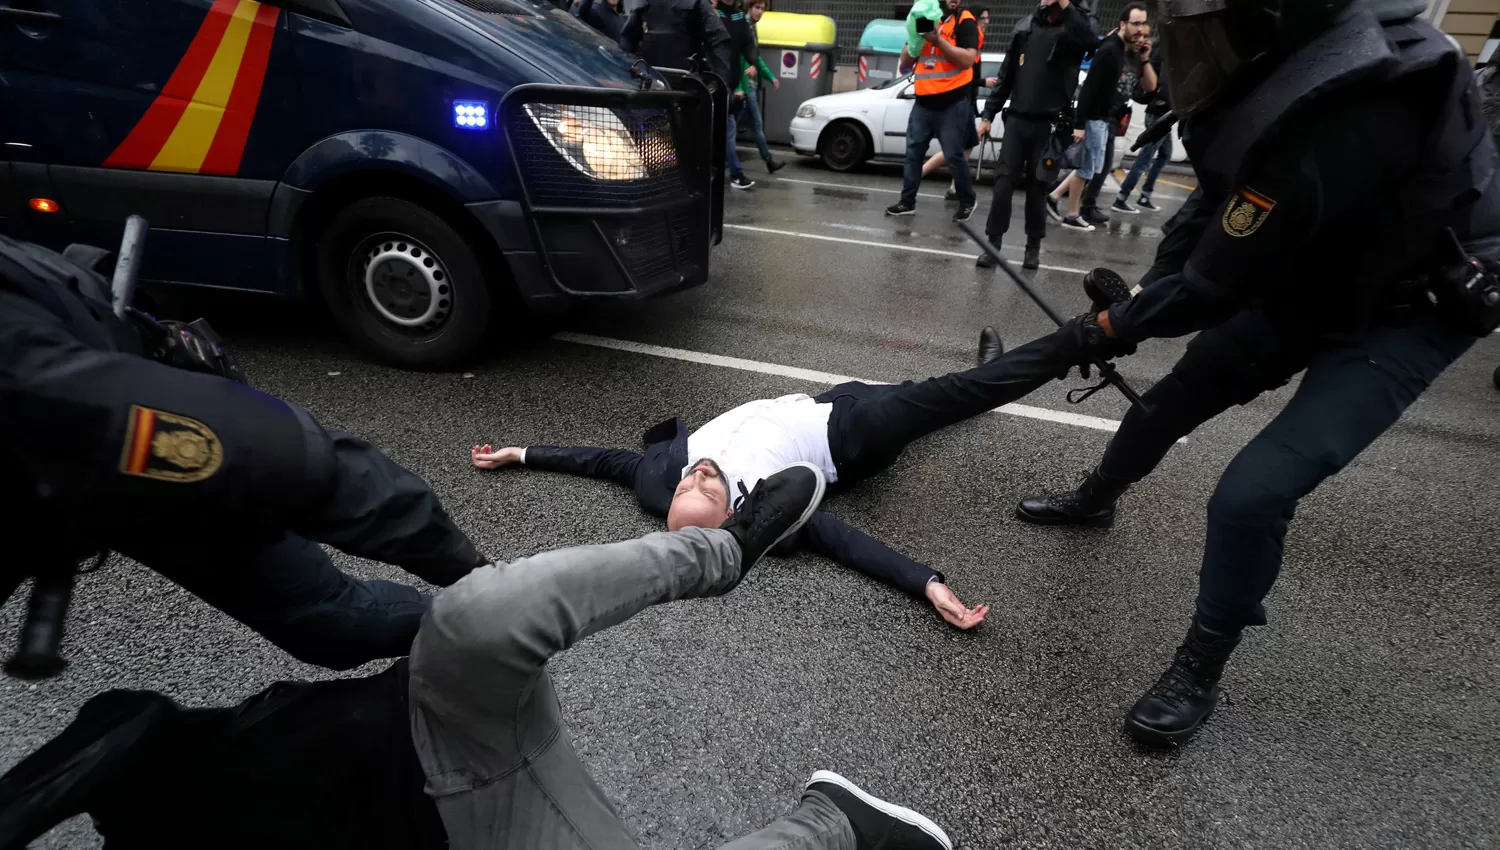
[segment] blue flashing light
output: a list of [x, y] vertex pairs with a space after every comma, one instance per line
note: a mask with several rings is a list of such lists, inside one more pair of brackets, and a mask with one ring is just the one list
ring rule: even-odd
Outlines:
[[484, 102], [461, 101], [454, 101], [454, 120], [457, 127], [465, 129], [486, 129], [489, 124], [489, 119], [487, 106]]

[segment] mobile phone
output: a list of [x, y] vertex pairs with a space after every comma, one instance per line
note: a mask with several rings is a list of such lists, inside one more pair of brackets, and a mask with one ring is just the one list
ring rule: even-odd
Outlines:
[[935, 22], [929, 18], [922, 17], [917, 19], [916, 24], [916, 31], [920, 34], [931, 32], [935, 29]]

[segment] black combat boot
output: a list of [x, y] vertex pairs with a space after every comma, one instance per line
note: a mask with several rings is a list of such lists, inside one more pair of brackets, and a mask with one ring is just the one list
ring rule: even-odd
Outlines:
[[1116, 512], [1115, 503], [1129, 485], [1106, 482], [1095, 469], [1076, 490], [1023, 500], [1018, 505], [1016, 511], [1017, 518], [1030, 523], [1042, 525], [1073, 525], [1104, 528], [1112, 526]]
[[1128, 733], [1141, 743], [1153, 746], [1176, 746], [1187, 740], [1204, 722], [1216, 707], [1220, 691], [1218, 684], [1230, 655], [1240, 641], [1240, 633], [1222, 634], [1208, 629], [1195, 617], [1183, 643], [1177, 650], [1173, 663], [1152, 688], [1135, 704], [1126, 717], [1125, 726]]
[[1025, 246], [1022, 268], [1025, 270], [1035, 270], [1039, 269], [1040, 263], [1040, 241], [1035, 239], [1028, 239]]

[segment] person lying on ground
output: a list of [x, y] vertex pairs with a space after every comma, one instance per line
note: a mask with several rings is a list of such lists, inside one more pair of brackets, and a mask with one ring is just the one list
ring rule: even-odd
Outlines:
[[[721, 526], [660, 533], [609, 545], [564, 549], [475, 570], [435, 597], [409, 656], [374, 676], [342, 680], [280, 683], [232, 708], [184, 709], [157, 692], [114, 690], [92, 698], [65, 730], [0, 778], [0, 848], [22, 847], [67, 817], [90, 813], [107, 846], [119, 850], [277, 849], [284, 850], [633, 850], [640, 846], [574, 752], [547, 666], [550, 657], [659, 603], [728, 594], [767, 550], [808, 520], [826, 486], [821, 470], [801, 463], [768, 475]], [[761, 830], [724, 846], [730, 850], [952, 850], [951, 840], [934, 822], [915, 812], [873, 797], [838, 774], [818, 770], [805, 785], [797, 809]]]
[[[764, 476], [789, 462], [809, 462], [822, 469], [830, 482], [848, 484], [878, 474], [893, 465], [907, 445], [920, 438], [1023, 397], [1044, 384], [1068, 373], [1075, 345], [1066, 328], [1006, 353], [993, 327], [981, 333], [977, 368], [926, 380], [886, 386], [849, 381], [814, 397], [798, 394], [749, 402], [726, 412], [692, 433], [680, 419], [670, 419], [645, 432], [645, 453], [612, 448], [572, 448], [544, 445], [495, 449], [489, 444], [472, 446], [471, 463], [482, 470], [515, 465], [605, 479], [632, 489], [645, 511], [666, 518], [669, 530], [716, 526], [735, 514], [742, 495]], [[788, 547], [821, 554], [910, 595], [928, 600], [948, 623], [965, 631], [980, 625], [990, 610], [988, 605], [967, 607], [950, 588], [944, 573], [920, 563], [825, 512], [817, 512]], [[1105, 305], [1130, 298], [1122, 280], [1107, 296]]]

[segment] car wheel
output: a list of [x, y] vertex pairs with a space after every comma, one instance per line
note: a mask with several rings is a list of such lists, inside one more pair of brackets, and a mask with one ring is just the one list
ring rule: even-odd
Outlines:
[[1500, 388], [1500, 367], [1497, 367], [1494, 373], [1492, 378], [1494, 385], [1498, 388]]
[[829, 169], [840, 172], [849, 171], [863, 163], [867, 157], [867, 144], [864, 132], [856, 125], [846, 122], [832, 124], [820, 135], [819, 154], [824, 165]]
[[331, 217], [318, 243], [316, 265], [320, 290], [337, 324], [353, 343], [378, 360], [407, 369], [442, 369], [458, 367], [476, 354], [483, 342], [490, 322], [492, 295], [486, 283], [485, 263], [461, 233], [440, 216], [425, 207], [399, 198], [377, 197], [355, 201]]

